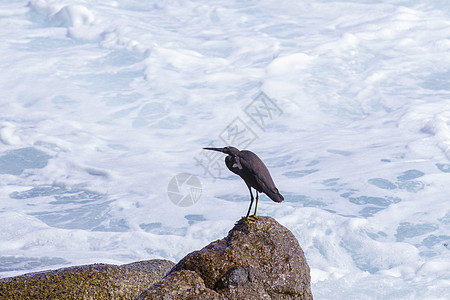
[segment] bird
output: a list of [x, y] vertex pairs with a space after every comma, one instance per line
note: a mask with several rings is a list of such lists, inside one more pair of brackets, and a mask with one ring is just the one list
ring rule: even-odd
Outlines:
[[[222, 148], [204, 148], [202, 149], [221, 152], [227, 154], [225, 158], [225, 163], [230, 171], [240, 176], [246, 184], [250, 192], [251, 200], [247, 215], [241, 219], [241, 221], [250, 220], [248, 219], [255, 220], [258, 219], [256, 213], [259, 199], [258, 193], [264, 193], [271, 199], [276, 202], [282, 202], [284, 198], [276, 187], [270, 174], [269, 171], [261, 159], [254, 153], [248, 150], [238, 150], [237, 148], [230, 146]], [[254, 201], [254, 197], [251, 188], [256, 189], [256, 202], [253, 216], [249, 216]]]

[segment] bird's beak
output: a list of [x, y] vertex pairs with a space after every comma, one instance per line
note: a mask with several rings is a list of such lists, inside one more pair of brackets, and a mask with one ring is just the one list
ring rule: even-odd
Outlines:
[[225, 150], [226, 152], [226, 148], [203, 148], [203, 149], [216, 151], [224, 153], [226, 153]]

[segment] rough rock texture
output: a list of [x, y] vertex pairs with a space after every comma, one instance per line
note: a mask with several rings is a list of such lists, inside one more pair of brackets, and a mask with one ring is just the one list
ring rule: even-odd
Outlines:
[[310, 271], [300, 245], [292, 233], [273, 219], [269, 217], [261, 217], [255, 222], [245, 222], [236, 226], [231, 230], [226, 238], [214, 242], [200, 250], [190, 253], [177, 264], [163, 280], [155, 284], [140, 295], [137, 299], [312, 299], [310, 287]]
[[97, 264], [64, 268], [57, 270], [32, 273], [15, 277], [0, 279], [0, 299], [133, 299], [150, 286], [161, 279], [176, 264], [166, 260], [149, 260], [119, 266], [104, 264]]
[[181, 270], [177, 272], [172, 272], [166, 276], [163, 280], [153, 285], [151, 289], [145, 291], [136, 299], [162, 299], [166, 300], [179, 299], [208, 299], [212, 300], [219, 299], [224, 299], [220, 294], [206, 287], [203, 280], [196, 272], [188, 270]]

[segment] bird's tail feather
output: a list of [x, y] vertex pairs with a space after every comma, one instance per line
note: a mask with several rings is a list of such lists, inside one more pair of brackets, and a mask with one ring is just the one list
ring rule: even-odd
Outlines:
[[271, 199], [276, 202], [281, 202], [285, 199], [284, 198], [279, 192], [277, 188], [272, 189], [274, 190], [269, 190], [264, 193]]

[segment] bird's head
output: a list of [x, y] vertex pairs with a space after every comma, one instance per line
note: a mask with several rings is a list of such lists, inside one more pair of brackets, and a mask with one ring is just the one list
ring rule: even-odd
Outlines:
[[217, 151], [230, 155], [236, 155], [240, 152], [239, 151], [237, 148], [230, 146], [226, 146], [228, 147], [220, 148], [204, 148], [202, 149]]

